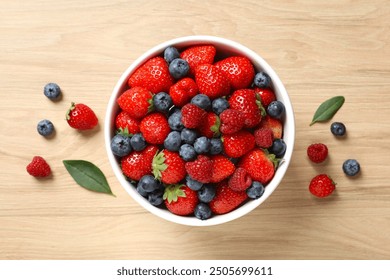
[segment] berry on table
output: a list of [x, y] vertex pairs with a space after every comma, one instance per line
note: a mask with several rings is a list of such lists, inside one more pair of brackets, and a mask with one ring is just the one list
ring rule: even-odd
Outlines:
[[54, 126], [52, 122], [49, 120], [45, 119], [38, 122], [37, 126], [37, 130], [39, 134], [43, 136], [47, 136], [51, 135], [54, 131]]
[[205, 220], [210, 218], [212, 214], [212, 212], [208, 204], [201, 202], [195, 207], [194, 213], [195, 217], [201, 220]]
[[273, 101], [268, 105], [267, 110], [268, 115], [273, 118], [280, 119], [281, 119], [285, 111], [285, 107], [284, 105], [281, 101], [275, 100], [277, 101]]
[[271, 83], [271, 79], [269, 75], [267, 73], [263, 72], [260, 72], [256, 74], [254, 78], [254, 85], [260, 88], [266, 88], [270, 87]]
[[175, 59], [180, 57], [180, 54], [176, 47], [170, 46], [164, 50], [164, 58], [168, 64], [172, 62]]
[[168, 93], [164, 92], [160, 92], [153, 96], [153, 102], [154, 108], [155, 110], [160, 112], [167, 113], [172, 106], [173, 104], [171, 96]]
[[29, 174], [34, 177], [46, 177], [50, 175], [51, 173], [51, 169], [50, 167], [44, 158], [40, 156], [34, 156], [31, 162], [27, 165], [26, 169]]
[[137, 133], [132, 136], [130, 140], [131, 147], [136, 151], [141, 151], [146, 148], [147, 144], [146, 141], [141, 133]]
[[333, 122], [330, 127], [331, 133], [336, 136], [344, 136], [346, 132], [346, 128], [344, 124], [340, 122]]
[[130, 137], [121, 134], [117, 134], [112, 138], [111, 143], [111, 150], [115, 156], [123, 157], [129, 154], [132, 150], [131, 144]]
[[188, 74], [189, 70], [189, 65], [187, 61], [180, 58], [175, 58], [169, 65], [169, 72], [174, 79], [180, 79], [184, 77]]
[[343, 163], [342, 168], [344, 173], [349, 176], [356, 176], [360, 171], [360, 165], [358, 161], [354, 159], [348, 159]]
[[44, 86], [44, 95], [51, 100], [55, 100], [58, 99], [61, 94], [61, 90], [59, 86], [55, 83], [49, 83]]
[[310, 160], [315, 163], [319, 163], [324, 162], [328, 155], [328, 149], [326, 145], [322, 143], [315, 143], [310, 145], [309, 145], [307, 149], [307, 154]]
[[309, 185], [309, 190], [314, 196], [322, 198], [325, 197], [329, 196], [335, 189], [336, 184], [335, 183], [327, 174], [319, 174], [312, 179]]
[[81, 103], [77, 104], [76, 104], [72, 102], [71, 105], [66, 114], [66, 119], [69, 125], [73, 128], [80, 130], [88, 130], [93, 128], [98, 124], [98, 120], [95, 114], [91, 108], [86, 105]]
[[260, 198], [264, 193], [265, 189], [265, 187], [261, 183], [257, 181], [253, 181], [249, 188], [246, 191], [247, 194], [249, 198], [256, 199]]

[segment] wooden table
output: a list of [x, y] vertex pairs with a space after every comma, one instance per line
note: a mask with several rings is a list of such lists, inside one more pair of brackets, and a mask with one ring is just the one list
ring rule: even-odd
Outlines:
[[[0, 259], [390, 259], [390, 186], [389, 182], [390, 96], [390, 1], [110, 1], [24, 1], [2, 0], [0, 6], [0, 121], [1, 128], [0, 165]], [[296, 143], [290, 167], [281, 185], [263, 205], [246, 216], [223, 225], [204, 228], [196, 228], [174, 224], [149, 214], [130, 197], [120, 185], [110, 167], [104, 146], [103, 131], [106, 106], [113, 88], [122, 72], [144, 51], [161, 42], [175, 37], [196, 34], [216, 35], [240, 42], [262, 55], [274, 68], [284, 82], [294, 106], [296, 122]], [[89, 192], [77, 186], [62, 164], [63, 159], [82, 159], [91, 161], [100, 167], [105, 174], [116, 197]], [[347, 101], [333, 119], [346, 123], [349, 135], [343, 140], [336, 139], [329, 131], [330, 122], [309, 126], [314, 111], [321, 102], [335, 95], [344, 95]], [[64, 115], [71, 101], [85, 103], [91, 106], [99, 116], [100, 128], [91, 132], [81, 133], [68, 127]], [[329, 173], [337, 183], [337, 190], [331, 198], [324, 200], [315, 199], [308, 191], [309, 180], [319, 173]], [[38, 180], [28, 175], [25, 168], [34, 155], [41, 155], [47, 159], [53, 170], [53, 177], [47, 180]], [[327, 143], [331, 156], [325, 164], [313, 165], [307, 160], [306, 147], [313, 142]], [[362, 166], [361, 176], [354, 179], [347, 178], [340, 167], [346, 158], [357, 158]], [[36, 123], [44, 117], [52, 120], [56, 128], [55, 137], [46, 140], [36, 132]], [[56, 82], [63, 88], [63, 99], [53, 103], [43, 96], [43, 86], [48, 82]]]

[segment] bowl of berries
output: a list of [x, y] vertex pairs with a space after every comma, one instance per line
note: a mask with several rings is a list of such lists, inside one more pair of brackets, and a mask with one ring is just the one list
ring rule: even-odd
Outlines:
[[255, 52], [236, 42], [222, 38], [210, 36], [189, 36], [174, 39], [155, 46], [136, 59], [121, 76], [114, 89], [107, 108], [104, 131], [106, 147], [110, 163], [117, 178], [128, 194], [148, 211], [166, 220], [190, 226], [206, 226], [224, 223], [245, 215], [263, 203], [280, 184], [289, 165], [294, 145], [295, 129], [293, 109], [285, 87], [271, 66]]

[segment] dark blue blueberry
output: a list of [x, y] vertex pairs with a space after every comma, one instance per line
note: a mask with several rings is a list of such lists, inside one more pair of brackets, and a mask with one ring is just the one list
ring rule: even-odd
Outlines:
[[139, 181], [137, 185], [148, 193], [150, 193], [154, 191], [159, 189], [159, 182], [151, 175], [144, 175]]
[[175, 151], [179, 151], [181, 144], [181, 133], [178, 131], [171, 131], [168, 135], [164, 141], [164, 146], [167, 150], [177, 152]]
[[182, 122], [182, 117], [181, 110], [177, 109], [176, 108], [170, 116], [169, 115], [168, 121], [169, 125], [172, 130], [181, 131], [184, 127], [183, 123]]
[[61, 94], [61, 90], [59, 86], [55, 83], [49, 83], [45, 85], [44, 90], [44, 95], [48, 98], [52, 100], [54, 100], [58, 98]]
[[284, 155], [286, 151], [287, 146], [283, 139], [275, 139], [273, 142], [272, 146], [268, 150], [278, 158], [282, 158]]
[[336, 136], [344, 136], [346, 132], [346, 128], [344, 124], [340, 122], [333, 122], [330, 127], [331, 132]]
[[195, 151], [194, 147], [188, 144], [184, 144], [180, 147], [179, 152], [179, 154], [184, 161], [191, 161], [195, 160], [195, 159], [197, 155], [196, 151]]
[[195, 217], [201, 220], [206, 220], [211, 217], [212, 213], [212, 212], [208, 204], [200, 202], [196, 207], [195, 206], [194, 213]]
[[169, 65], [169, 71], [171, 76], [175, 79], [180, 79], [184, 77], [188, 74], [190, 68], [188, 63], [187, 61], [180, 58], [175, 58]]
[[285, 111], [285, 107], [283, 103], [281, 101], [275, 100], [277, 101], [273, 101], [268, 105], [267, 109], [267, 113], [270, 117], [280, 119], [283, 115]]
[[265, 88], [270, 87], [271, 83], [271, 79], [269, 75], [267, 73], [263, 72], [260, 72], [256, 74], [254, 78], [254, 85], [260, 88]]
[[173, 102], [170, 95], [165, 92], [160, 92], [153, 96], [153, 104], [156, 111], [164, 112], [165, 113], [169, 111], [173, 104]]
[[52, 122], [46, 119], [42, 120], [37, 124], [37, 130], [39, 134], [43, 136], [47, 136], [51, 135], [54, 131], [54, 126]]
[[357, 175], [360, 171], [360, 165], [357, 160], [353, 159], [349, 159], [344, 162], [342, 167], [345, 174], [349, 176], [353, 176]]
[[193, 145], [195, 141], [198, 137], [197, 131], [186, 128], [184, 128], [181, 132], [181, 139], [184, 143]]
[[212, 138], [210, 141], [210, 154], [213, 155], [219, 154], [222, 153], [223, 149], [223, 144], [220, 138]]
[[211, 146], [210, 141], [207, 137], [203, 136], [198, 138], [197, 138], [194, 143], [194, 148], [197, 154], [204, 154], [209, 152]]
[[124, 135], [118, 134], [117, 134], [112, 138], [111, 143], [111, 149], [114, 155], [121, 157], [123, 157], [129, 154], [132, 150], [131, 144], [130, 141], [131, 140], [130, 137]]
[[261, 183], [257, 181], [253, 181], [251, 185], [246, 191], [247, 194], [249, 198], [256, 199], [260, 198], [264, 193], [265, 189], [265, 188]]
[[186, 185], [191, 189], [195, 191], [197, 191], [201, 189], [203, 185], [204, 184], [200, 182], [193, 179], [188, 175], [186, 177]]
[[225, 110], [229, 108], [229, 104], [227, 100], [224, 98], [218, 98], [212, 101], [212, 109], [215, 114], [219, 115]]
[[214, 186], [209, 184], [205, 184], [207, 185], [203, 185], [203, 186], [198, 192], [198, 197], [201, 202], [209, 203], [215, 196], [216, 192], [216, 190]]
[[191, 99], [191, 103], [196, 105], [201, 108], [207, 111], [209, 111], [211, 108], [211, 101], [209, 97], [207, 95], [203, 94], [198, 94]]
[[172, 62], [175, 59], [180, 57], [180, 54], [178, 50], [174, 47], [172, 46], [168, 46], [164, 51], [164, 58], [167, 62], [168, 64]]
[[[157, 206], [161, 205], [162, 204], [164, 200], [163, 199], [164, 189], [162, 186], [156, 190], [148, 194], [148, 200], [152, 205]], [[161, 184], [159, 185], [161, 186]]]
[[136, 189], [139, 194], [144, 197], [148, 197], [149, 194], [139, 185], [137, 185]]
[[132, 136], [130, 142], [132, 148], [136, 151], [141, 151], [146, 148], [147, 144], [146, 141], [141, 133], [137, 133]]

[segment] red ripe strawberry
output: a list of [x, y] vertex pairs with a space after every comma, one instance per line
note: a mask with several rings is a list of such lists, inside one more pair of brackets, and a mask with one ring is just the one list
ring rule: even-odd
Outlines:
[[86, 130], [94, 128], [98, 123], [98, 120], [95, 114], [91, 108], [86, 105], [80, 103], [76, 104], [72, 102], [71, 105], [66, 114], [66, 119], [69, 125], [73, 128], [80, 130]]
[[209, 204], [210, 207], [213, 213], [218, 214], [224, 214], [229, 212], [235, 209], [247, 199], [247, 195], [245, 191], [237, 192], [232, 190], [228, 185], [226, 180], [217, 184], [216, 189], [216, 194], [213, 200]]
[[206, 95], [211, 99], [213, 99], [224, 96], [228, 95], [230, 92], [230, 85], [229, 81], [223, 72], [215, 66], [211, 64], [202, 64], [196, 68], [195, 79], [196, 83], [198, 86], [199, 92]]
[[46, 177], [50, 175], [51, 173], [51, 169], [47, 162], [46, 163], [45, 159], [40, 156], [34, 156], [31, 162], [27, 165], [26, 169], [28, 173], [32, 176], [37, 177]]
[[163, 196], [164, 202], [169, 211], [177, 215], [184, 216], [189, 215], [193, 213], [197, 204], [199, 200], [196, 191], [195, 191], [184, 185], [170, 185], [165, 188], [165, 191]]
[[242, 156], [251, 150], [255, 145], [254, 137], [250, 132], [245, 130], [241, 130], [241, 131], [228, 135], [223, 135], [222, 139], [223, 141], [223, 146], [225, 154], [230, 157], [237, 158]]
[[248, 173], [254, 181], [258, 181], [264, 185], [268, 183], [273, 177], [275, 172], [275, 168], [277, 161], [274, 154], [268, 154], [263, 150], [255, 148], [244, 156], [239, 162], [238, 166], [244, 168]]
[[311, 181], [309, 187], [309, 191], [314, 195], [321, 198], [329, 196], [335, 189], [335, 187], [336, 183], [327, 175], [326, 174], [322, 174], [315, 176]]
[[195, 161], [185, 163], [185, 168], [187, 172], [190, 176], [193, 179], [202, 183], [207, 183], [211, 182], [213, 170], [213, 164], [212, 160], [208, 157], [203, 155], [199, 155]]
[[173, 104], [178, 107], [181, 107], [190, 102], [191, 98], [195, 96], [198, 92], [198, 88], [194, 80], [190, 78], [183, 78], [175, 83], [174, 85], [170, 87], [169, 91], [169, 95], [171, 96]]
[[315, 163], [319, 163], [324, 162], [328, 155], [328, 149], [326, 145], [322, 143], [315, 143], [310, 145], [309, 145], [307, 149], [307, 154], [310, 160]]
[[277, 119], [271, 117], [267, 115], [262, 119], [262, 120], [259, 127], [264, 128], [269, 128], [272, 130], [274, 139], [278, 139], [282, 138], [283, 129], [283, 125], [281, 121]]
[[203, 122], [207, 116], [207, 112], [201, 108], [191, 103], [189, 103], [182, 107], [182, 122], [185, 127], [191, 129], [199, 127]]
[[139, 132], [140, 132], [139, 125], [139, 121], [134, 118], [130, 116], [130, 114], [124, 111], [122, 111], [116, 116], [115, 121], [115, 126], [117, 130], [120, 130], [125, 131], [126, 128], [130, 134], [135, 134]]
[[144, 138], [148, 143], [153, 144], [163, 144], [165, 139], [170, 132], [170, 128], [167, 119], [165, 115], [161, 113], [153, 113], [148, 115], [141, 121], [140, 126], [140, 130]]
[[211, 182], [214, 183], [220, 182], [225, 179], [231, 175], [232, 175], [235, 170], [235, 166], [229, 159], [222, 155], [215, 155], [211, 157], [211, 159], [213, 164], [212, 171], [212, 175]]
[[236, 191], [245, 191], [252, 183], [252, 179], [244, 168], [238, 167], [230, 178], [228, 182], [229, 187], [233, 190]]
[[219, 131], [220, 125], [220, 119], [216, 114], [212, 112], [207, 112], [207, 116], [201, 125], [200, 124], [199, 130], [200, 134], [207, 137], [208, 138], [218, 137], [220, 134], [220, 129]]
[[165, 149], [155, 155], [153, 159], [152, 165], [153, 173], [155, 178], [166, 184], [175, 184], [179, 182], [184, 179], [186, 175], [185, 164], [184, 160], [180, 156], [178, 153], [169, 151]]
[[124, 92], [117, 100], [117, 102], [120, 108], [128, 113], [132, 118], [140, 119], [153, 110], [153, 100], [152, 102], [153, 97], [152, 93], [147, 89], [143, 87], [134, 87]]
[[216, 48], [212, 45], [197, 45], [199, 46], [194, 46], [187, 49], [183, 51], [180, 55], [181, 58], [187, 61], [190, 67], [190, 73], [192, 76], [196, 73], [195, 72], [196, 67], [202, 64], [211, 64], [214, 62], [214, 58], [216, 53]]
[[131, 87], [141, 86], [144, 87], [153, 93], [156, 94], [160, 92], [169, 92], [170, 86], [174, 83], [174, 79], [170, 76], [168, 65], [164, 58], [160, 57], [154, 57], [146, 62], [133, 73], [130, 77], [127, 84]]
[[143, 150], [138, 152], [139, 151], [134, 151], [127, 156], [122, 158], [121, 162], [121, 166], [123, 174], [129, 178], [129, 179], [137, 181], [141, 179], [145, 175], [152, 174], [152, 161], [155, 155], [158, 151], [158, 147], [153, 145], [147, 147]]
[[265, 109], [271, 102], [276, 100], [276, 98], [275, 94], [271, 88], [261, 88], [255, 87], [254, 90], [257, 95], [259, 95], [261, 103], [262, 104]]
[[269, 148], [272, 146], [273, 142], [274, 139], [272, 130], [269, 128], [263, 127], [258, 128], [260, 129], [255, 130], [254, 134], [256, 145], [261, 148]]
[[234, 91], [232, 95], [229, 99], [230, 108], [240, 111], [244, 115], [245, 121], [245, 127], [252, 128], [256, 126], [260, 123], [262, 116], [262, 112], [264, 109], [261, 104], [261, 103], [256, 97], [254, 90], [250, 89], [243, 89]]
[[225, 109], [220, 115], [221, 124], [220, 131], [224, 134], [232, 134], [241, 130], [244, 126], [245, 120], [244, 116], [240, 111], [232, 109]]
[[248, 88], [253, 81], [255, 74], [254, 68], [251, 62], [248, 58], [240, 56], [233, 56], [222, 60], [216, 63], [215, 66], [224, 72], [226, 76], [229, 80], [231, 86], [233, 90]]

